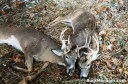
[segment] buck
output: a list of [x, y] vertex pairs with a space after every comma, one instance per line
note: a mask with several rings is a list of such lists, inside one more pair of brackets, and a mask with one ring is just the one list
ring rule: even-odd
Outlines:
[[[71, 41], [68, 41], [69, 43], [67, 43], [66, 44], [67, 40], [64, 39], [64, 34], [68, 29], [69, 28], [65, 28], [61, 33], [60, 38], [61, 43], [62, 41], [62, 47], [60, 48], [70, 51], [71, 48], [76, 48], [74, 49], [78, 56], [78, 63], [80, 71], [80, 77], [82, 78], [86, 78], [88, 75], [90, 67], [92, 61], [96, 59], [99, 55], [98, 56], [99, 48], [99, 43], [97, 35], [95, 34], [96, 30], [96, 23], [95, 16], [89, 12], [88, 13], [85, 9], [82, 8], [78, 9], [77, 9], [69, 14], [63, 17], [59, 17], [54, 20], [48, 24], [48, 27], [44, 27], [47, 29], [59, 23], [62, 23], [72, 28], [73, 32], [74, 33], [69, 35], [70, 39], [67, 39]], [[96, 48], [96, 50], [93, 49]]]
[[32, 67], [33, 63], [33, 59], [36, 59], [34, 60], [44, 62], [44, 64], [42, 68], [40, 69], [38, 73], [32, 76], [27, 76], [25, 79], [26, 83], [28, 81], [30, 81], [36, 77], [44, 68], [48, 66], [49, 63], [47, 62], [55, 63], [66, 66], [67, 70], [67, 72], [70, 76], [74, 73], [75, 69], [75, 64], [77, 57], [74, 56], [76, 56], [75, 53], [71, 52], [67, 52], [63, 50], [61, 50], [59, 46], [58, 46], [54, 40], [53, 40], [48, 36], [34, 29], [26, 28], [18, 28], [14, 26], [11, 27], [7, 26], [0, 26], [0, 44], [6, 43], [10, 45], [11, 45], [17, 49], [23, 52], [25, 57], [25, 64], [27, 68], [28, 69], [21, 68], [17, 66], [12, 66], [15, 68], [22, 71], [27, 72], [31, 72], [33, 68]]

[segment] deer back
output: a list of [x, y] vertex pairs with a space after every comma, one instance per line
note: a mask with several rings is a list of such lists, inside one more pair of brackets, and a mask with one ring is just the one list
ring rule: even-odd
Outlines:
[[72, 23], [74, 27], [74, 34], [77, 34], [79, 30], [80, 31], [86, 30], [87, 34], [89, 32], [90, 33], [94, 32], [96, 28], [96, 23], [95, 16], [89, 12], [84, 10], [83, 13], [79, 14], [81, 15], [76, 16], [74, 20], [72, 22], [74, 23]]

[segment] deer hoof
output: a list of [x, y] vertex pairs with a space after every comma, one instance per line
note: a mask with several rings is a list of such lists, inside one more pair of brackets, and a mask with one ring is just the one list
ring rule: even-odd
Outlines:
[[29, 80], [30, 82], [31, 80], [31, 76], [28, 76], [24, 78], [18, 83], [21, 84], [27, 84]]

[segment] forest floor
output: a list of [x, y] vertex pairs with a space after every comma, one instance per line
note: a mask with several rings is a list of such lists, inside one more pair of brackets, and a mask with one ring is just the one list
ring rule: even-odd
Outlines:
[[[122, 84], [120, 83], [126, 84], [128, 81], [128, 27], [128, 2], [124, 0], [83, 0], [71, 2], [72, 0], [66, 1], [68, 0], [58, 2], [55, 0], [54, 1], [50, 0], [42, 2], [37, 4], [33, 3], [26, 3], [18, 1], [12, 2], [6, 2], [6, 0], [2, 0], [0, 3], [0, 25], [7, 24], [8, 22], [20, 27], [20, 26], [33, 28], [45, 33], [55, 40], [58, 41], [59, 36], [62, 30], [65, 26], [66, 25], [59, 24], [56, 26], [47, 30], [44, 30], [43, 27], [53, 20], [59, 16], [64, 16], [68, 14], [72, 11], [78, 8], [82, 7], [89, 11], [93, 14], [95, 15], [97, 23], [97, 34], [99, 35], [100, 43], [100, 55], [92, 64], [88, 78], [90, 80], [80, 80], [79, 77], [79, 71], [77, 68], [75, 74], [71, 77], [70, 77], [66, 74], [66, 70], [65, 67], [57, 65], [58, 64], [51, 64], [46, 68], [44, 70], [36, 79], [31, 82], [28, 83], [31, 84], [53, 84], [51, 83], [58, 84], [60, 83], [65, 84], [84, 84], [89, 81], [94, 84], [95, 80], [107, 80], [111, 83], [118, 84]], [[23, 77], [36, 73], [38, 70], [43, 64], [44, 63], [34, 61], [34, 71], [31, 73], [27, 73], [21, 72], [16, 70], [11, 67], [14, 64], [25, 68], [24, 61], [24, 55], [20, 52], [14, 48], [8, 45], [4, 44], [0, 44], [0, 84], [18, 84], [18, 83]]]

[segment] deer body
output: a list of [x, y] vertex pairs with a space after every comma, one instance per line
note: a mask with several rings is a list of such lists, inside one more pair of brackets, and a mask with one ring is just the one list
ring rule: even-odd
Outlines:
[[95, 25], [95, 19], [94, 15], [82, 8], [78, 8], [80, 9], [77, 9], [64, 17], [59, 17], [57, 18], [53, 21], [48, 24], [48, 26], [53, 26], [59, 23], [62, 23], [67, 25], [71, 27], [73, 31], [73, 34], [76, 34], [78, 31], [82, 29], [83, 30], [84, 29], [88, 30], [86, 29], [93, 31], [95, 31], [95, 27], [96, 23]]
[[[57, 60], [60, 58], [57, 56], [53, 56], [56, 55], [52, 52], [48, 52], [51, 50], [50, 49], [58, 48], [55, 42], [47, 36], [46, 35], [36, 31], [35, 30], [26, 28], [27, 29], [23, 28], [14, 28], [16, 30], [13, 30], [13, 28], [8, 28], [4, 27], [2, 28], [0, 28], [0, 41], [1, 45], [2, 43], [6, 43], [10, 45], [11, 45], [21, 51], [25, 53], [28, 52], [30, 52], [29, 50], [31, 50], [31, 57], [32, 56], [38, 61], [48, 61], [54, 63], [59, 62], [57, 61], [61, 61], [64, 62], [61, 60]], [[10, 31], [12, 32], [7, 32]]]
[[87, 37], [91, 36], [91, 38], [94, 34], [96, 30], [96, 20], [94, 15], [87, 11], [83, 8], [78, 8], [80, 9], [77, 9], [74, 11], [63, 17], [60, 17], [60, 16], [51, 22], [49, 23], [47, 28], [51, 27], [59, 23], [62, 23], [72, 28], [73, 32], [73, 34], [71, 34], [71, 40], [70, 38], [72, 45], [74, 45], [83, 46], [85, 42], [85, 38], [87, 35]]
[[74, 45], [83, 46], [85, 44], [85, 40], [86, 36], [89, 37], [89, 36], [93, 36], [94, 31], [93, 33], [85, 29], [79, 31], [75, 34], [71, 35], [70, 39], [71, 37], [71, 44]]
[[18, 69], [16, 66], [17, 69], [22, 70], [26, 72], [28, 72], [32, 71], [33, 59], [37, 60], [35, 61], [39, 61], [55, 63], [62, 65], [67, 66], [67, 73], [69, 73], [69, 75], [73, 73], [74, 71], [75, 64], [76, 58], [77, 57], [73, 57], [72, 52], [71, 52], [64, 54], [63, 52], [56, 43], [55, 41], [54, 41], [48, 36], [36, 30], [28, 28], [17, 28], [13, 26], [14, 27], [0, 26], [0, 44], [6, 43], [10, 45], [11, 45], [24, 53], [25, 59], [25, 65], [26, 65], [28, 70], [24, 69], [18, 67]]

